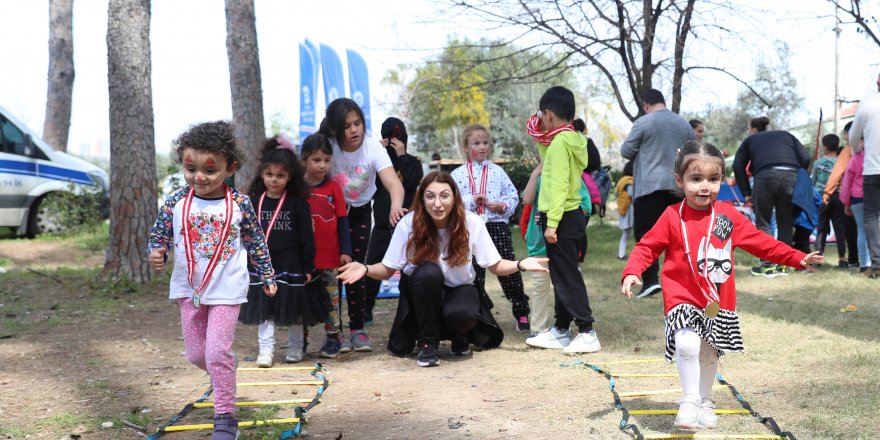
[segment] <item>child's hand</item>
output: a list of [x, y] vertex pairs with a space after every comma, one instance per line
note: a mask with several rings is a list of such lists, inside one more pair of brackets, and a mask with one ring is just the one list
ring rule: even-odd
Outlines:
[[390, 213], [389, 219], [393, 227], [394, 226], [395, 226], [404, 215], [408, 213], [408, 209], [404, 208], [399, 208], [396, 210], [392, 210]]
[[500, 214], [504, 213], [505, 210], [507, 206], [506, 203], [502, 202], [490, 202], [486, 204], [486, 206], [490, 211], [495, 212]]
[[812, 272], [815, 272], [815, 269], [810, 264], [820, 264], [824, 263], [824, 257], [817, 251], [808, 254], [802, 259], [800, 263], [802, 267]]
[[480, 206], [484, 205], [488, 203], [488, 199], [486, 195], [484, 194], [475, 194], [473, 198], [475, 203], [479, 206]]
[[632, 298], [633, 294], [630, 288], [635, 284], [641, 286], [642, 283], [638, 276], [634, 275], [629, 275], [624, 278], [622, 284], [622, 288], [621, 290], [623, 295], [627, 296], [628, 298]]
[[277, 287], [276, 283], [271, 285], [264, 285], [263, 288], [265, 294], [269, 297], [274, 297], [277, 291]]
[[852, 217], [853, 216], [853, 212], [851, 208], [851, 205], [844, 205], [845, 214], [848, 216]]
[[154, 271], [159, 272], [164, 269], [165, 262], [167, 258], [167, 249], [163, 248], [159, 248], [151, 252], [148, 257], [149, 262]]
[[365, 264], [358, 262], [351, 262], [338, 269], [339, 273], [337, 278], [346, 284], [352, 284], [363, 278], [367, 272], [367, 267]]
[[545, 237], [545, 241], [550, 244], [556, 244], [557, 242], [557, 236], [556, 229], [558, 228], [552, 228], [548, 227], [545, 231], [544, 236]]
[[312, 281], [312, 277], [311, 273], [307, 273], [309, 274], [306, 274], [306, 283], [304, 284], [308, 284]]
[[343, 266], [347, 264], [352, 262], [352, 257], [349, 255], [345, 254], [341, 254], [340, 257], [340, 266]]

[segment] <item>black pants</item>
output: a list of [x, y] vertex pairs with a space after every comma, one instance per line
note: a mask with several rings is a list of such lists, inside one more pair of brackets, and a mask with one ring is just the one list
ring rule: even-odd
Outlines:
[[[365, 263], [369, 265], [381, 262], [383, 259], [393, 234], [393, 227], [385, 226], [377, 226], [372, 231], [366, 256]], [[373, 317], [372, 314], [380, 288], [381, 282], [368, 277], [364, 277], [365, 283], [365, 304], [364, 317], [365, 321], [372, 321]]]
[[[858, 254], [856, 240], [854, 220], [851, 216], [846, 216], [843, 203], [839, 200], [839, 193], [835, 192], [829, 199], [829, 203], [820, 207], [815, 248], [816, 250], [824, 253], [827, 238], [832, 226], [836, 237], [836, 245], [839, 260], [845, 260], [848, 247], [850, 254], [850, 261], [858, 262]], [[854, 223], [850, 226], [848, 223]]]
[[480, 304], [479, 295], [475, 286], [471, 284], [454, 287], [449, 287], [444, 284], [444, 276], [440, 267], [433, 263], [422, 263], [409, 275], [402, 274], [400, 283], [412, 294], [412, 312], [416, 315], [417, 327], [417, 336], [419, 340], [435, 342], [439, 342], [442, 335], [447, 334], [456, 339], [466, 338], [467, 334], [477, 323], [480, 317]]
[[[586, 288], [579, 268], [578, 251], [583, 249], [586, 237], [586, 223], [581, 209], [576, 209], [564, 212], [556, 230], [557, 236], [557, 244], [546, 243], [546, 248], [549, 261], [550, 278], [554, 288], [555, 308], [555, 327], [564, 331], [568, 329], [573, 320], [581, 333], [592, 331], [594, 321]], [[542, 232], [547, 229], [547, 218], [545, 213], [540, 213]]]
[[[635, 198], [632, 203], [634, 236], [637, 243], [655, 225], [660, 218], [667, 207], [683, 200], [682, 198], [668, 190], [660, 190], [652, 193]], [[643, 286], [650, 286], [655, 284], [659, 284], [659, 264], [656, 260], [642, 273], [642, 277]]]
[[[367, 252], [367, 247], [370, 240], [372, 219], [372, 206], [368, 203], [361, 207], [350, 207], [348, 215], [353, 253], [352, 257], [353, 261], [364, 262]], [[366, 286], [363, 279], [345, 286], [349, 320], [349, 329], [354, 330], [362, 330], [364, 326], [364, 317], [366, 306]]]
[[[790, 170], [766, 169], [759, 172], [754, 178], [752, 203], [754, 208], [756, 227], [772, 237], [770, 222], [774, 209], [776, 213], [777, 233], [777, 240], [787, 244], [792, 243], [794, 230], [792, 196], [798, 172]], [[770, 263], [761, 261], [765, 265]]]
[[[513, 315], [516, 318], [529, 315], [530, 311], [528, 297], [525, 293], [521, 275], [518, 271], [510, 275], [497, 277], [505, 298], [511, 302]], [[503, 259], [516, 261], [509, 225], [504, 222], [488, 222], [486, 226], [493, 243]], [[486, 269], [479, 266], [474, 258], [472, 262], [476, 275], [474, 283], [479, 293], [488, 297], [485, 288]]]

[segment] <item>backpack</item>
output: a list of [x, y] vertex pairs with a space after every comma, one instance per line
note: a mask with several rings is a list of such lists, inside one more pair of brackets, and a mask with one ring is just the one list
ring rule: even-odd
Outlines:
[[609, 167], [607, 166], [600, 167], [595, 173], [594, 179], [599, 189], [601, 197], [599, 215], [604, 218], [605, 215], [605, 208], [612, 185], [610, 174], [608, 172]]

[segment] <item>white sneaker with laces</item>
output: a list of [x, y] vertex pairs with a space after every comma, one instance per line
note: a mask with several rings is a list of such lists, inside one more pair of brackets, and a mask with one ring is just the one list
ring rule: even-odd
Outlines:
[[261, 368], [271, 368], [273, 364], [273, 354], [271, 353], [265, 352], [261, 353], [257, 356], [256, 365]]
[[569, 331], [561, 332], [554, 327], [552, 327], [539, 333], [535, 336], [526, 339], [526, 344], [535, 347], [551, 349], [560, 349], [568, 346], [571, 342], [571, 334]]
[[718, 419], [715, 413], [715, 402], [710, 399], [702, 399], [698, 419], [699, 424], [703, 427], [709, 429], [715, 429], [718, 425]]
[[591, 353], [601, 351], [601, 345], [597, 337], [595, 330], [593, 330], [585, 333], [579, 333], [563, 350], [564, 353]]
[[696, 395], [685, 395], [679, 402], [680, 406], [674, 422], [674, 427], [681, 429], [694, 430], [702, 427], [698, 422], [701, 405], [701, 399]]

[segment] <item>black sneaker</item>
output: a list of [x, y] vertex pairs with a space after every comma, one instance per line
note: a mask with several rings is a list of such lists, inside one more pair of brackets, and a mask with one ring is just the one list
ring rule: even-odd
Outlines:
[[417, 362], [419, 367], [433, 367], [439, 365], [438, 346], [438, 342], [420, 341], [418, 345], [419, 347], [418, 361]]
[[455, 341], [457, 340], [453, 340], [451, 344], [451, 351], [453, 355], [461, 356], [465, 356], [471, 354], [470, 345], [466, 337]]

